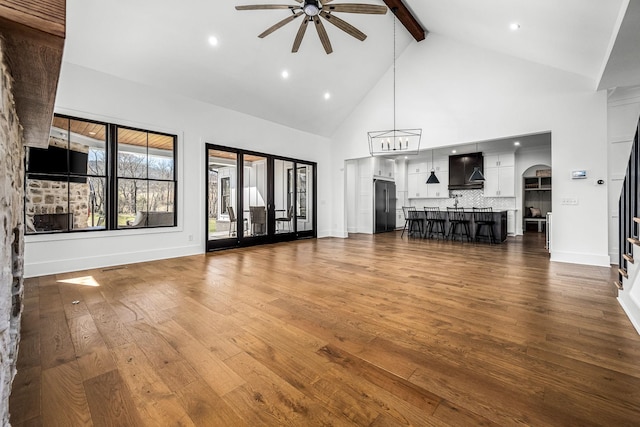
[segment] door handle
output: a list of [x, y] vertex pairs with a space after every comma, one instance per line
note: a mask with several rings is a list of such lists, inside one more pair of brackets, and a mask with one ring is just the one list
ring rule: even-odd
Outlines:
[[387, 189], [386, 196], [386, 211], [384, 212], [389, 213], [389, 192]]

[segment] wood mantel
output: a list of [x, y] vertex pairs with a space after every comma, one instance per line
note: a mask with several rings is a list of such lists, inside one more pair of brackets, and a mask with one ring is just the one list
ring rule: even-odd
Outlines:
[[5, 59], [13, 77], [13, 90], [19, 122], [23, 125], [25, 144], [29, 146], [46, 147], [53, 115], [55, 98], [61, 68], [66, 26], [66, 0], [0, 0], [0, 30], [5, 46]]

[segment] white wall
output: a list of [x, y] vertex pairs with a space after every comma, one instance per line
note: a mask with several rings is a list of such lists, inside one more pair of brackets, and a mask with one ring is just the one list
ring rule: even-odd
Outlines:
[[158, 90], [64, 62], [55, 107], [58, 112], [154, 130], [176, 133], [178, 137], [179, 212], [177, 229], [109, 231], [55, 235], [29, 236], [25, 237], [25, 276], [32, 276], [194, 254], [203, 253], [205, 246], [205, 203], [204, 199], [205, 161], [205, 142], [318, 162], [318, 237], [330, 235], [331, 200], [330, 195], [329, 140], [233, 111], [174, 95], [168, 90]]
[[[606, 93], [594, 92], [595, 82], [573, 74], [457, 42], [431, 33], [424, 42], [411, 44], [397, 61], [397, 128], [423, 128], [422, 149], [549, 131], [552, 135], [553, 201], [554, 222], [553, 237], [554, 245], [553, 260], [598, 265], [609, 265], [607, 226], [607, 188], [593, 184], [597, 178], [606, 179], [607, 167], [603, 159], [607, 157], [606, 130]], [[340, 169], [347, 159], [367, 156], [367, 131], [392, 128], [393, 111], [388, 94], [392, 84], [390, 71], [385, 76], [346, 120], [332, 139], [333, 214], [332, 229], [334, 235], [344, 235], [344, 175]], [[590, 180], [570, 180], [570, 170], [587, 169]], [[577, 198], [579, 205], [571, 206], [559, 204], [563, 198]]]

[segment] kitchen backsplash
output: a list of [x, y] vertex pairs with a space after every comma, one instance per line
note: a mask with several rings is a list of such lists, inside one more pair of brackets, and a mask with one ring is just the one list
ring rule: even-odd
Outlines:
[[431, 207], [439, 207], [444, 210], [447, 207], [453, 207], [455, 200], [453, 196], [458, 194], [458, 207], [468, 208], [477, 207], [491, 207], [495, 210], [503, 210], [516, 209], [516, 198], [506, 198], [484, 197], [483, 190], [449, 190], [450, 198], [446, 199], [442, 198], [435, 198], [415, 199], [407, 200], [407, 192], [398, 192], [397, 208], [399, 209], [402, 205], [407, 206], [415, 206], [418, 208], [422, 208], [426, 206]]

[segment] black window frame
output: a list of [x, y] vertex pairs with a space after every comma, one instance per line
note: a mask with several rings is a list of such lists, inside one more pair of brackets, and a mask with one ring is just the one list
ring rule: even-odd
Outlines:
[[[160, 131], [139, 128], [63, 114], [56, 113], [53, 117], [66, 120], [84, 122], [105, 127], [105, 156], [104, 175], [96, 175], [88, 173], [71, 172], [67, 163], [67, 173], [44, 174], [52, 178], [58, 177], [65, 178], [67, 183], [75, 180], [96, 177], [104, 179], [104, 223], [97, 227], [73, 228], [70, 224], [66, 229], [31, 231], [27, 229], [27, 216], [34, 215], [27, 210], [28, 185], [30, 179], [39, 179], [44, 173], [38, 172], [31, 172], [27, 170], [27, 161], [31, 147], [25, 149], [24, 169], [25, 207], [24, 211], [25, 235], [30, 236], [91, 232], [97, 231], [154, 229], [161, 228], [177, 228], [178, 204], [178, 140], [177, 135]], [[144, 181], [150, 181], [165, 182], [173, 186], [173, 196], [171, 202], [173, 208], [171, 224], [153, 225], [145, 224], [134, 226], [118, 226], [118, 220], [118, 129], [124, 129], [170, 137], [173, 141], [172, 150], [173, 156], [172, 175], [170, 179], [149, 178], [149, 165], [147, 160], [147, 172]], [[70, 215], [71, 201], [67, 198], [67, 214]], [[67, 141], [71, 143], [71, 129], [68, 129]], [[148, 157], [148, 144], [147, 146], [147, 159]]]

